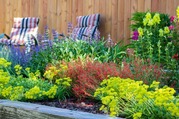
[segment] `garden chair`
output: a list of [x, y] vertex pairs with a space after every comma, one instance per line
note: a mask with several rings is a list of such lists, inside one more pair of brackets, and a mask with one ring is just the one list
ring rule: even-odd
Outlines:
[[[100, 17], [100, 14], [91, 14], [93, 15], [82, 16], [78, 16], [77, 19], [77, 24], [75, 28], [73, 28], [73, 26], [69, 24], [68, 25], [68, 30], [71, 29], [72, 29], [71, 31], [73, 32], [69, 33], [69, 36], [68, 37], [74, 40], [78, 39], [81, 40], [99, 40], [100, 38], [100, 33], [98, 29]], [[54, 39], [57, 39], [58, 36], [67, 37], [63, 34], [59, 34], [58, 35], [56, 34], [55, 36], [55, 33], [53, 30], [54, 34], [53, 32]]]
[[[5, 34], [1, 34], [0, 37], [0, 44], [12, 45], [17, 46], [26, 46], [28, 47], [34, 45], [38, 45], [37, 36], [38, 30], [39, 18], [31, 17], [26, 17], [24, 18], [14, 18], [14, 22], [13, 27], [12, 27], [10, 36], [9, 36]], [[4, 38], [5, 37], [7, 38]]]

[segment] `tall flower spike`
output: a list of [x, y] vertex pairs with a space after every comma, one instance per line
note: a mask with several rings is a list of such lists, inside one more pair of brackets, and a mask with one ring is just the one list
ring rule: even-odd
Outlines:
[[110, 36], [110, 34], [108, 34], [108, 35], [107, 43], [108, 47], [114, 46], [112, 45], [114, 44]]
[[143, 36], [143, 30], [140, 26], [138, 29], [139, 36]]
[[179, 6], [178, 6], [176, 11], [177, 15], [178, 23], [179, 21]]

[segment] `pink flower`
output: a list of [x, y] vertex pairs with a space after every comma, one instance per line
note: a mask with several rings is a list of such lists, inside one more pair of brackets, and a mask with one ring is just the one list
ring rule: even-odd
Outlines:
[[176, 16], [171, 16], [170, 18], [170, 22], [173, 22], [174, 21]]
[[169, 30], [173, 30], [174, 28], [173, 24], [172, 26], [171, 24], [169, 27]]

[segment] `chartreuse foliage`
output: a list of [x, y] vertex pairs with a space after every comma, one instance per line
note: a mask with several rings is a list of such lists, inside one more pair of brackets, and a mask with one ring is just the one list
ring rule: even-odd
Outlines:
[[[19, 65], [17, 65], [13, 68], [15, 69], [15, 73], [16, 74], [12, 75], [7, 71], [9, 71], [8, 67], [10, 67], [11, 63], [2, 58], [0, 58], [0, 98], [14, 100], [22, 100], [26, 101], [33, 100], [40, 100], [53, 99], [57, 98], [60, 99], [65, 98], [66, 95], [70, 86], [71, 81], [72, 80], [68, 78], [64, 78], [56, 80], [56, 82], [50, 82], [46, 80], [42, 80], [40, 77], [40, 73], [41, 72], [37, 71], [34, 73], [30, 72], [30, 69], [28, 68], [25, 69], [25, 71], [23, 71], [21, 66]], [[22, 72], [24, 72], [23, 74], [26, 74], [26, 79], [22, 74]]]
[[161, 88], [159, 88], [159, 82], [154, 81], [151, 85], [146, 85], [141, 81], [136, 81], [129, 79], [122, 79], [118, 77], [112, 77], [110, 78], [102, 81], [101, 86], [101, 87], [97, 89], [94, 95], [94, 96], [102, 101], [102, 105], [100, 109], [106, 112], [108, 112], [113, 116], [124, 116], [128, 118], [132, 118], [137, 119], [141, 118], [144, 119], [148, 118], [153, 119], [168, 119], [168, 118], [172, 119], [179, 118], [179, 98], [174, 96], [175, 92], [176, 91], [172, 88], [165, 86]]

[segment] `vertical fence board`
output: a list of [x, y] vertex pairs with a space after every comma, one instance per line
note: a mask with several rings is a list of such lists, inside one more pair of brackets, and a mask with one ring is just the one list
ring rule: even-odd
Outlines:
[[125, 37], [124, 35], [125, 40], [124, 43], [126, 44], [130, 42], [128, 38], [130, 37], [130, 24], [131, 12], [131, 8], [128, 6], [131, 6], [131, 0], [125, 0], [125, 3], [124, 8], [125, 6], [124, 11], [124, 33]]
[[73, 0], [72, 3], [72, 23], [74, 28], [74, 24], [76, 23], [76, 18], [78, 11], [78, 2]]
[[153, 12], [157, 12], [159, 8], [159, 0], [152, 0], [152, 6], [151, 11]]
[[118, 5], [117, 7], [118, 3], [118, 0], [111, 0], [112, 2], [112, 14], [111, 12], [112, 18], [112, 20], [111, 27], [112, 25], [111, 30], [111, 35], [114, 42], [117, 42], [118, 41], [117, 36], [117, 26], [118, 28], [117, 24], [118, 26], [117, 21], [118, 20], [117, 17], [118, 12], [117, 9]]
[[[104, 31], [100, 33], [101, 37], [105, 37], [108, 36], [104, 33], [106, 33], [104, 29], [106, 29], [105, 25], [106, 21], [106, 15], [105, 17], [106, 9], [106, 0], [102, 0], [104, 1], [100, 0], [99, 3], [99, 12], [97, 13], [100, 13], [100, 19], [99, 30], [102, 31]], [[94, 1], [95, 1], [96, 0], [94, 0]]]
[[67, 23], [70, 22], [72, 22], [72, 14], [71, 16], [72, 12], [72, 0], [67, 0], [67, 6], [66, 4], [67, 11], [66, 15], [67, 14], [66, 16], [67, 18]]
[[[109, 0], [106, 0], [106, 11], [105, 15], [106, 19], [105, 24], [105, 34], [111, 34], [111, 28], [112, 27], [111, 24], [112, 26], [111, 22], [112, 24], [111, 12], [112, 14], [111, 10], [112, 6], [111, 3], [113, 3]], [[114, 39], [113, 36], [112, 39]]]
[[153, 0], [145, 0], [145, 11], [149, 11], [147, 10], [151, 11], [151, 4]]
[[117, 38], [119, 38], [119, 40], [124, 40], [124, 36], [125, 38], [124, 33], [124, 0], [119, 0], [118, 2], [118, 6], [122, 6], [120, 7], [118, 7], [118, 34]]
[[142, 0], [138, 0], [138, 7], [137, 5], [138, 9], [139, 13], [140, 12], [144, 11], [145, 5], [144, 7], [144, 2], [146, 1]]

